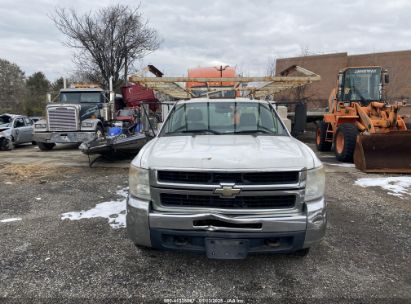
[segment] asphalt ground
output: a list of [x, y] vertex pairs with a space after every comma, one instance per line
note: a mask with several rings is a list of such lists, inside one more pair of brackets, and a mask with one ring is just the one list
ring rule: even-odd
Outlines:
[[[402, 198], [391, 195], [380, 187], [361, 187], [354, 184], [357, 179], [365, 177], [379, 177], [383, 175], [367, 175], [351, 167], [338, 166], [331, 153], [318, 154], [326, 165], [326, 197], [328, 204], [329, 223], [325, 239], [304, 258], [291, 255], [253, 255], [244, 260], [228, 261], [208, 260], [205, 256], [178, 252], [166, 252], [136, 248], [127, 238], [125, 228], [113, 229], [105, 218], [82, 219], [77, 221], [60, 220], [64, 212], [88, 210], [103, 202], [125, 200], [116, 191], [127, 187], [129, 160], [125, 159], [113, 163], [102, 161], [89, 168], [87, 157], [73, 147], [62, 147], [52, 152], [41, 152], [35, 147], [28, 145], [0, 154], [0, 303], [36, 302], [53, 303], [110, 302], [141, 303], [385, 303], [411, 303], [411, 195], [405, 194]], [[3, 221], [11, 218], [22, 218], [15, 221]]]

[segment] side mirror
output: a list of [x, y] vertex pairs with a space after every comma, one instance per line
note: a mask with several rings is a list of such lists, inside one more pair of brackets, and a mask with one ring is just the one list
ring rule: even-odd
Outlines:
[[389, 74], [384, 74], [384, 81], [387, 85], [389, 82]]
[[48, 92], [46, 96], [47, 100], [47, 103], [51, 103], [51, 94], [49, 93]]

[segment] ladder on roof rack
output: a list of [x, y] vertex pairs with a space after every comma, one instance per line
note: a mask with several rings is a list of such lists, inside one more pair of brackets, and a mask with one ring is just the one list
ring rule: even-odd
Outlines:
[[[281, 72], [279, 76], [247, 77], [218, 77], [220, 78], [210, 77], [144, 77], [133, 75], [128, 78], [130, 82], [139, 84], [177, 99], [190, 99], [196, 97], [195, 91], [199, 89], [195, 87], [187, 88], [183, 88], [183, 83], [191, 82], [204, 83], [207, 92], [212, 93], [226, 91], [242, 91], [246, 97], [259, 98], [278, 93], [285, 90], [307, 85], [319, 80], [322, 78], [313, 72], [298, 66], [294, 65]], [[216, 82], [229, 82], [234, 83], [234, 86], [225, 87], [221, 86], [209, 86], [209, 83]], [[304, 76], [289, 76], [292, 72], [296, 72]], [[203, 86], [200, 90], [204, 90]]]

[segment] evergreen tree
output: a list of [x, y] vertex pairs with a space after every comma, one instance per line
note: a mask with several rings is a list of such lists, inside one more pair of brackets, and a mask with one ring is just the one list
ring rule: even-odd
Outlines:
[[47, 96], [46, 96], [48, 92], [50, 87], [50, 83], [42, 72], [37, 72], [27, 78], [26, 85], [26, 90], [27, 94], [25, 99], [24, 108], [27, 115], [43, 115], [47, 101]]

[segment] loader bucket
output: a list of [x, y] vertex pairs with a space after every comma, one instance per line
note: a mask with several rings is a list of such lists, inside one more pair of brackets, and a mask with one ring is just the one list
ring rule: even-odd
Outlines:
[[357, 136], [356, 146], [354, 154], [354, 161], [356, 168], [364, 172], [398, 173], [411, 173], [411, 130], [407, 131], [392, 131], [388, 133], [374, 134], [365, 135], [361, 134]]

